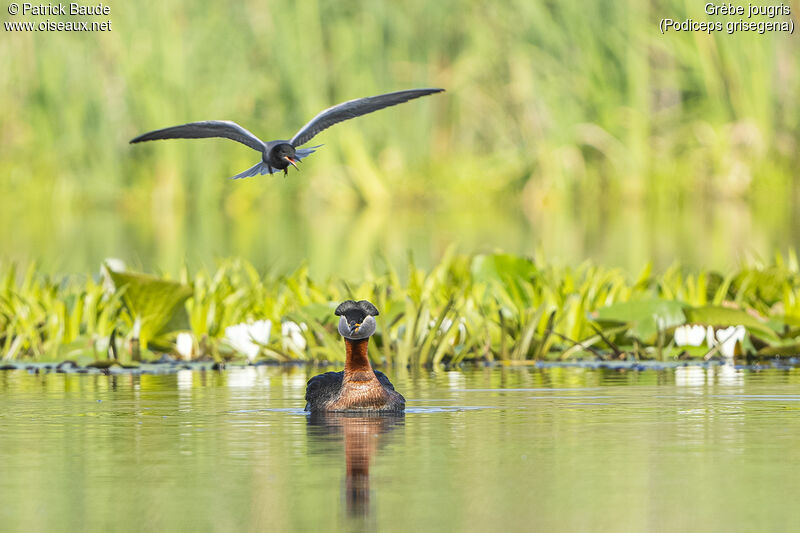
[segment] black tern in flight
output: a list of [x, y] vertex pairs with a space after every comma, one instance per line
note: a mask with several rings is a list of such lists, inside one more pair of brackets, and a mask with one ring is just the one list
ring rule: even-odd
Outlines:
[[200, 138], [217, 137], [235, 140], [261, 153], [262, 161], [231, 179], [236, 179], [278, 172], [282, 170], [287, 174], [289, 165], [298, 168], [297, 163], [315, 151], [321, 145], [308, 148], [298, 148], [309, 141], [320, 132], [337, 123], [430, 94], [445, 91], [439, 88], [406, 90], [348, 101], [329, 108], [321, 112], [298, 131], [291, 140], [276, 140], [265, 143], [246, 129], [231, 121], [209, 121], [195, 122], [161, 129], [149, 132], [132, 139], [129, 143], [136, 143], [153, 140], [177, 138]]

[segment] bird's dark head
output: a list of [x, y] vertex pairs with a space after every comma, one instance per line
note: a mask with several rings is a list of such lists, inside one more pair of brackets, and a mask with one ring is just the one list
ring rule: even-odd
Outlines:
[[364, 300], [359, 301], [347, 300], [339, 305], [335, 311], [336, 315], [341, 317], [339, 322], [338, 329], [339, 333], [348, 340], [358, 340], [367, 338], [374, 334], [376, 330], [376, 322], [373, 317], [378, 315], [379, 313], [376, 307], [368, 301]]
[[296, 168], [299, 160], [297, 156], [295, 148], [289, 143], [282, 143], [273, 147], [270, 154], [271, 159], [276, 162], [280, 162], [282, 166], [277, 168], [285, 168], [290, 164]]

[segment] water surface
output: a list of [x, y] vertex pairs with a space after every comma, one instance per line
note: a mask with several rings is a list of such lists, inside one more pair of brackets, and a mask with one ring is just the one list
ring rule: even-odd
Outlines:
[[570, 368], [501, 368], [443, 372], [389, 372], [408, 400], [409, 412], [402, 418], [339, 417], [309, 418], [302, 412], [304, 385], [312, 369], [252, 367], [219, 373], [182, 371], [169, 375], [96, 375], [30, 374], [21, 370], [0, 372], [0, 522], [7, 531], [103, 530], [204, 531], [436, 530], [441, 531], [671, 531], [691, 529], [706, 531], [785, 531], [797, 529], [800, 513], [791, 498], [800, 485], [800, 392], [800, 370], [741, 371], [729, 367], [634, 371]]

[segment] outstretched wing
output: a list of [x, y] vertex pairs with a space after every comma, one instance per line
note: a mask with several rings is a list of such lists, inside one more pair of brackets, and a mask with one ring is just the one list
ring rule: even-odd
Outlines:
[[243, 127], [231, 121], [203, 121], [174, 126], [152, 131], [139, 136], [131, 140], [130, 143], [136, 143], [153, 140], [177, 138], [203, 138], [216, 137], [232, 139], [260, 152], [266, 149], [265, 143]]
[[444, 91], [444, 89], [433, 88], [431, 89], [419, 89], [407, 90], [369, 97], [348, 101], [329, 108], [321, 112], [296, 133], [290, 142], [295, 147], [303, 145], [323, 130], [337, 123], [373, 112], [384, 108], [402, 103], [427, 95]]

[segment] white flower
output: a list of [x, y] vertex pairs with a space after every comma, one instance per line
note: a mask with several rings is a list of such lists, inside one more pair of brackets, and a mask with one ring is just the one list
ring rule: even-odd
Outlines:
[[676, 346], [701, 346], [706, 338], [706, 328], [701, 325], [683, 325], [676, 328], [674, 334], [674, 338]]
[[261, 320], [250, 324], [242, 323], [227, 327], [225, 330], [225, 341], [238, 352], [242, 353], [246, 356], [248, 360], [253, 361], [259, 353], [261, 345], [266, 345], [269, 341], [271, 326], [271, 321], [267, 320]]
[[[462, 317], [458, 319], [457, 328], [458, 332], [456, 336], [449, 341], [450, 346], [454, 346], [462, 344], [466, 339], [466, 320]], [[453, 320], [446, 316], [442, 321], [439, 327], [438, 334], [443, 335], [447, 333], [453, 325]], [[435, 326], [435, 321], [431, 319], [430, 324], [431, 329]]]
[[109, 271], [114, 272], [126, 272], [126, 266], [123, 260], [116, 258], [106, 258], [102, 264], [101, 263], [100, 273], [104, 290], [109, 295], [115, 293], [115, 286]]
[[458, 344], [462, 344], [466, 341], [467, 335], [466, 321], [463, 317], [459, 319], [458, 328], [459, 333], [458, 338]]
[[104, 264], [107, 265], [110, 270], [114, 272], [123, 272], [126, 270], [126, 266], [125, 262], [121, 259], [117, 258], [107, 258], [104, 260]]
[[191, 333], [182, 332], [178, 334], [176, 340], [176, 350], [183, 360], [192, 360], [194, 340]]
[[302, 355], [305, 351], [307, 344], [304, 334], [308, 329], [305, 323], [298, 324], [292, 321], [286, 321], [281, 324], [282, 347], [284, 352], [291, 353], [298, 355]]
[[743, 341], [746, 333], [744, 326], [739, 325], [737, 326], [731, 326], [724, 329], [720, 329], [716, 331], [716, 342], [713, 344], [720, 344], [719, 351], [725, 358], [732, 359], [734, 356], [736, 344]]

